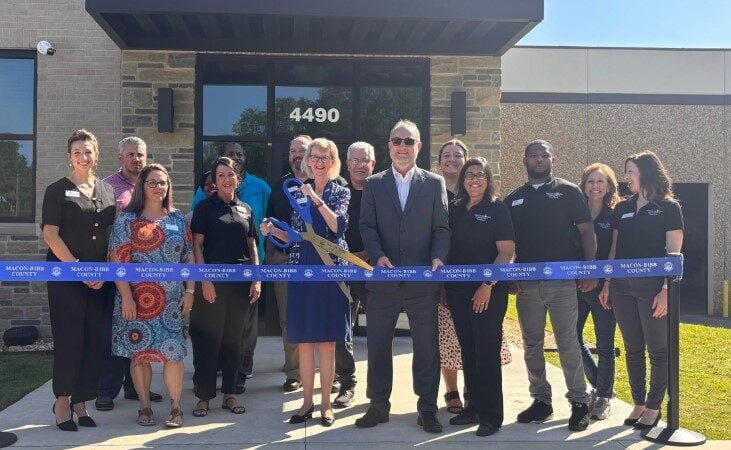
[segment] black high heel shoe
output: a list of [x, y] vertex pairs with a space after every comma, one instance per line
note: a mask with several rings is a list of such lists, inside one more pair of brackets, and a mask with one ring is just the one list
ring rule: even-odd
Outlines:
[[289, 421], [290, 424], [296, 424], [305, 422], [308, 419], [312, 418], [312, 416], [314, 409], [314, 404], [313, 404], [304, 415], [300, 415], [296, 414], [292, 416], [291, 417]]
[[73, 420], [73, 414], [77, 414], [78, 419], [78, 425], [84, 427], [95, 427], [97, 426], [94, 420], [88, 415], [88, 410], [86, 416], [81, 416], [76, 413], [74, 409], [73, 410], [73, 405], [70, 405], [70, 406], [72, 417]]
[[659, 422], [661, 418], [661, 411], [659, 411], [657, 416], [654, 421], [650, 424], [646, 424], [638, 421], [633, 425], [634, 429], [638, 430], [642, 430], [654, 428]]
[[[73, 413], [70, 420], [69, 418], [69, 420], [59, 423], [56, 420], [56, 424], [59, 429], [63, 431], [74, 431], [72, 432], [78, 431], [78, 428], [76, 424], [73, 420]], [[55, 416], [55, 402], [52, 406], [52, 411]]]

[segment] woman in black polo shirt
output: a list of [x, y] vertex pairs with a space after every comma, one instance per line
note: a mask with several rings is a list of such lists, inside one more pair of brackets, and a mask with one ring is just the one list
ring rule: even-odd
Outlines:
[[[190, 335], [193, 346], [194, 366], [194, 393], [199, 400], [191, 414], [200, 417], [207, 415], [210, 400], [216, 396], [216, 375], [220, 352], [222, 378], [223, 408], [235, 414], [243, 414], [245, 409], [235, 398], [235, 380], [237, 371], [242, 359], [241, 340], [248, 322], [246, 318], [260, 296], [261, 282], [228, 281], [224, 282], [204, 281], [197, 283], [193, 308], [191, 312]], [[251, 208], [236, 197], [235, 192], [241, 179], [231, 158], [221, 157], [213, 164], [212, 173], [217, 192], [197, 205], [194, 212], [191, 227], [193, 235], [194, 255], [196, 264], [259, 264], [257, 250], [256, 231]]]
[[[503, 420], [502, 382], [500, 352], [502, 337], [502, 325], [507, 306], [508, 290], [507, 283], [452, 282], [445, 284], [447, 302], [450, 308], [461, 347], [464, 372], [467, 390], [470, 394], [470, 402], [461, 413], [450, 420], [450, 424], [456, 425], [478, 423], [477, 436], [487, 436], [493, 434], [501, 427]], [[485, 158], [477, 157], [468, 160], [460, 172], [457, 195], [454, 202], [449, 205], [449, 220], [451, 232], [451, 241], [448, 265], [491, 264], [507, 264], [513, 256], [515, 245], [511, 216], [507, 207], [496, 198], [493, 174]]]
[[[606, 308], [612, 307], [624, 341], [628, 375], [635, 407], [625, 423], [639, 429], [646, 429], [656, 425], [661, 416], [660, 408], [667, 388], [668, 376], [667, 337], [667, 285], [664, 277], [644, 277], [607, 280], [599, 297]], [[618, 204], [612, 217], [613, 241], [610, 258], [625, 259], [662, 257], [669, 253], [681, 251], [683, 237], [683, 221], [680, 204], [673, 197], [671, 178], [654, 152], [646, 151], [627, 158], [625, 162], [625, 178], [633, 195]], [[645, 347], [651, 360], [649, 393], [646, 388], [646, 362]]]
[[[79, 425], [89, 427], [97, 426], [87, 412], [85, 401], [96, 399], [99, 366], [104, 350], [108, 351], [111, 334], [110, 316], [106, 311], [112, 300], [111, 292], [112, 284], [90, 279], [86, 281], [47, 282], [51, 327], [54, 340], [53, 391], [55, 396], [54, 411], [58, 428], [64, 431], [78, 431], [72, 415], [77, 413]], [[115, 218], [116, 206], [114, 192], [110, 186], [95, 175], [94, 171], [99, 160], [99, 152], [97, 138], [87, 130], [81, 129], [73, 132], [67, 143], [68, 157], [72, 173], [47, 186], [43, 200], [41, 228], [44, 240], [48, 246], [47, 261], [76, 262], [106, 262], [109, 230]]]
[[[605, 420], [611, 412], [611, 401], [615, 376], [615, 361], [614, 344], [616, 328], [616, 321], [612, 312], [603, 308], [598, 297], [604, 284], [602, 279], [596, 287], [586, 293], [577, 288], [578, 308], [577, 335], [582, 354], [584, 372], [593, 388], [592, 394], [593, 404], [590, 417], [595, 420]], [[612, 213], [619, 200], [617, 180], [614, 171], [604, 163], [593, 163], [585, 168], [579, 185], [592, 217], [597, 243], [596, 260], [608, 260], [613, 235], [610, 219]], [[583, 330], [590, 313], [592, 317], [595, 331], [595, 339], [598, 358], [596, 361], [583, 337]]]

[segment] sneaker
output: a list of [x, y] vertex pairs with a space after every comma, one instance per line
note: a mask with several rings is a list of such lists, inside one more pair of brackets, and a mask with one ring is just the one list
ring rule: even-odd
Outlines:
[[343, 408], [347, 407], [351, 405], [354, 399], [354, 389], [351, 387], [342, 387], [338, 395], [333, 402], [333, 406], [336, 408]]
[[301, 387], [301, 385], [300, 381], [296, 379], [289, 378], [284, 381], [283, 388], [284, 392], [293, 392], [297, 390]]
[[594, 406], [591, 410], [590, 417], [595, 420], [604, 420], [608, 418], [611, 412], [610, 398], [598, 397], [596, 402]]
[[575, 402], [571, 402], [571, 415], [569, 419], [568, 426], [569, 430], [574, 431], [583, 431], [587, 429], [589, 424], [589, 412], [588, 405], [584, 403]]
[[529, 407], [517, 415], [517, 422], [522, 423], [542, 423], [553, 418], [553, 409], [551, 405], [536, 399]]

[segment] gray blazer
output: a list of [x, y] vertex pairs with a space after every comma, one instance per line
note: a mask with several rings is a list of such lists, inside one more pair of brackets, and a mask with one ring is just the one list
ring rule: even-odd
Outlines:
[[[366, 180], [362, 197], [360, 215], [360, 234], [372, 265], [381, 257], [386, 255], [394, 266], [431, 266], [433, 259], [438, 258], [446, 263], [450, 242], [450, 233], [448, 219], [448, 203], [444, 179], [440, 176], [417, 167], [412, 179], [404, 211], [401, 210], [395, 179], [391, 167], [386, 170], [373, 175]], [[440, 283], [424, 282], [413, 282], [405, 285], [410, 292], [417, 293], [438, 291]], [[370, 291], [389, 292], [397, 290], [400, 283], [388, 282], [367, 282], [366, 286]]]

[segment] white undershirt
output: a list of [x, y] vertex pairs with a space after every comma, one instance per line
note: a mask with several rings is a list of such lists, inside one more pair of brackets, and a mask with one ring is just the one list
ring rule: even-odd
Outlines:
[[414, 165], [406, 174], [402, 176], [392, 165], [392, 170], [395, 178], [396, 186], [402, 211], [405, 209], [406, 202], [409, 194], [411, 181], [416, 169], [416, 165]]

